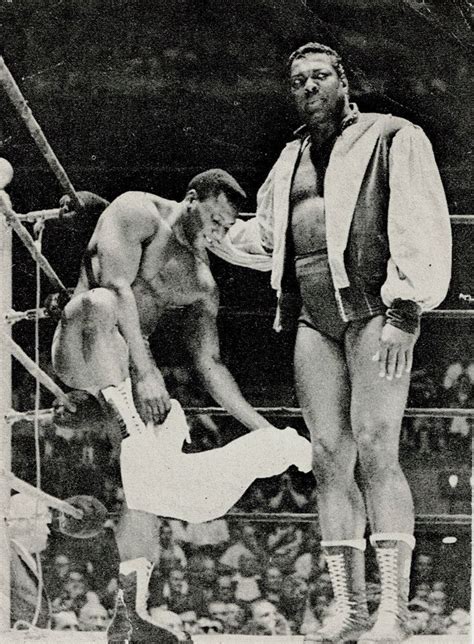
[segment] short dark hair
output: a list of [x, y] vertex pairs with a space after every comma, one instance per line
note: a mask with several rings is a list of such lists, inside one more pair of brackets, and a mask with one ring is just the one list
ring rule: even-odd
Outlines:
[[288, 68], [290, 69], [293, 61], [302, 58], [311, 53], [317, 53], [326, 54], [331, 60], [331, 62], [339, 77], [344, 80], [347, 80], [345, 71], [342, 63], [342, 59], [338, 52], [328, 46], [315, 42], [309, 42], [297, 49], [291, 54], [288, 60]]
[[187, 191], [194, 189], [196, 192], [200, 201], [202, 201], [210, 197], [216, 197], [223, 193], [231, 204], [239, 210], [241, 209], [246, 198], [246, 193], [234, 178], [227, 172], [221, 169], [210, 169], [195, 176], [189, 183], [187, 187]]

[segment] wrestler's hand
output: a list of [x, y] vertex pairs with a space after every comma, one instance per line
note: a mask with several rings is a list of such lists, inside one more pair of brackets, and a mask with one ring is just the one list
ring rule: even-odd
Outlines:
[[144, 423], [151, 422], [155, 424], [160, 424], [164, 422], [171, 408], [171, 401], [163, 378], [160, 372], [156, 367], [142, 376], [136, 375], [133, 379], [133, 390], [134, 400], [138, 411]]
[[417, 334], [408, 333], [386, 322], [382, 330], [379, 349], [372, 358], [373, 362], [378, 362], [379, 366], [379, 376], [391, 381], [394, 377], [401, 378], [404, 373], [409, 373], [412, 367], [414, 346], [417, 339]]

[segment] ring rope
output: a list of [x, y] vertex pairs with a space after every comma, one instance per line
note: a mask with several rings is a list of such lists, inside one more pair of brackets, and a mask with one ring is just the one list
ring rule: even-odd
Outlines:
[[54, 287], [58, 290], [67, 295], [67, 289], [47, 260], [38, 248], [33, 238], [26, 228], [21, 223], [18, 219], [16, 214], [13, 210], [4, 194], [0, 190], [0, 211], [5, 217], [7, 221], [20, 238], [32, 257], [34, 261], [38, 263]]
[[2, 57], [0, 55], [0, 84], [5, 91], [44, 157], [63, 189], [70, 197], [75, 209], [80, 211], [82, 208], [82, 203], [77, 194], [69, 178], [47, 140], [40, 126], [36, 120], [26, 100]]
[[[404, 415], [405, 418], [433, 417], [434, 418], [474, 418], [474, 409], [470, 408], [406, 408]], [[298, 418], [303, 416], [300, 408], [275, 407], [255, 407], [255, 410], [260, 414], [273, 417], [288, 418], [294, 417]], [[224, 417], [230, 415], [227, 411], [221, 408], [205, 407], [183, 407], [184, 412], [189, 415], [208, 415]], [[34, 422], [35, 410], [21, 412], [13, 410], [7, 414], [6, 419], [9, 423], [13, 424], [19, 421]], [[38, 410], [38, 419], [41, 424], [50, 424], [54, 422], [55, 416], [55, 408], [45, 408]]]
[[7, 345], [10, 347], [11, 354], [22, 364], [24, 368], [54, 395], [61, 401], [68, 410], [75, 412], [77, 408], [71, 402], [63, 390], [54, 382], [52, 378], [39, 367], [8, 334], [2, 331], [2, 336]]

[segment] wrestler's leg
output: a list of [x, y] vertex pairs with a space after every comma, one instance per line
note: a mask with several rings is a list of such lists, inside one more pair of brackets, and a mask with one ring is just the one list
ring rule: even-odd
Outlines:
[[349, 415], [350, 391], [348, 375], [343, 350], [335, 341], [308, 327], [302, 326], [298, 328], [295, 350], [295, 378], [296, 390], [306, 424], [310, 431], [313, 450], [314, 473], [317, 484], [317, 501], [323, 540], [363, 538], [366, 522], [364, 503], [354, 479], [354, 470], [357, 453], [356, 445], [351, 432]]
[[352, 389], [351, 402], [351, 424], [358, 447], [364, 490], [372, 532], [394, 532], [413, 533], [414, 517], [412, 496], [398, 460], [400, 428], [409, 389], [409, 374], [405, 373], [401, 378], [395, 378], [391, 381], [378, 376], [378, 363], [372, 361], [372, 357], [378, 349], [380, 335], [385, 321], [384, 316], [378, 316], [368, 321], [352, 323], [346, 333], [345, 340], [347, 362], [350, 373]]
[[65, 384], [76, 389], [83, 389], [95, 395], [102, 389], [111, 385], [117, 385], [128, 376], [128, 351], [125, 341], [118, 331], [117, 320], [117, 304], [115, 295], [109, 289], [97, 288], [77, 295], [66, 305], [53, 339], [52, 354], [53, 366], [57, 374]]
[[307, 634], [304, 642], [339, 642], [356, 639], [369, 627], [365, 587], [365, 543], [364, 536], [366, 521], [363, 499], [354, 479], [354, 470], [356, 459], [356, 445], [351, 433], [349, 417], [350, 388], [343, 348], [335, 341], [309, 327], [299, 326], [295, 351], [295, 374], [296, 388], [305, 421], [310, 430], [313, 450], [313, 469], [317, 485], [316, 489], [323, 548], [337, 605], [336, 615], [316, 632]]
[[380, 336], [385, 320], [383, 315], [367, 321], [354, 323], [346, 334], [346, 355], [352, 383], [351, 416], [353, 430], [358, 446], [363, 485], [372, 531], [370, 540], [375, 549], [381, 577], [381, 598], [377, 619], [372, 629], [359, 639], [360, 644], [395, 644], [404, 641], [409, 635], [407, 612], [411, 558], [414, 543], [414, 511], [411, 493], [399, 463], [398, 448], [400, 429], [409, 386], [409, 374], [404, 373], [402, 377], [389, 381], [378, 376], [378, 365], [371, 359], [378, 349]]

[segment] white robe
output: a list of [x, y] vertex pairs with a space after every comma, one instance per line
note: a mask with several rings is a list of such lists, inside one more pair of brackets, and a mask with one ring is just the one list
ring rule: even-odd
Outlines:
[[311, 470], [311, 444], [291, 427], [281, 430], [274, 428], [263, 428], [249, 433], [229, 443], [223, 447], [193, 454], [183, 454], [182, 446], [189, 433], [186, 417], [179, 403], [173, 399], [171, 410], [164, 424], [129, 437], [122, 442], [121, 467], [125, 498], [129, 508], [195, 523], [205, 522], [223, 516], [240, 498], [255, 479], [279, 475], [291, 465], [296, 465], [303, 473]]

